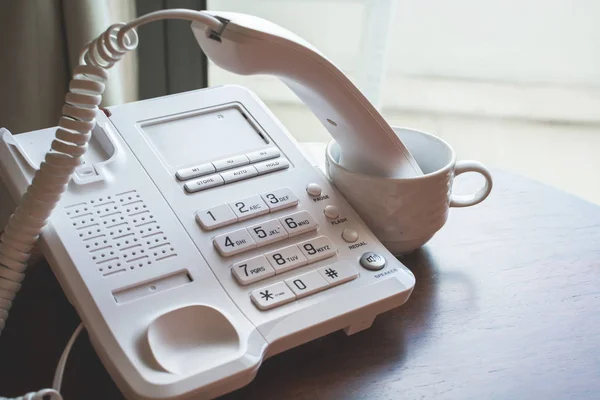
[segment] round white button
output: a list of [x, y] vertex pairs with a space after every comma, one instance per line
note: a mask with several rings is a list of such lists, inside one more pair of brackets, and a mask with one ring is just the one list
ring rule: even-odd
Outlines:
[[355, 230], [351, 229], [344, 229], [344, 231], [342, 233], [342, 238], [347, 242], [351, 242], [349, 243], [356, 242], [358, 239], [358, 234]]
[[309, 183], [306, 189], [306, 190], [309, 195], [314, 196], [320, 196], [322, 192], [322, 188], [318, 184], [314, 183]]
[[337, 207], [333, 205], [329, 205], [325, 207], [324, 212], [325, 216], [330, 219], [335, 219], [339, 217], [339, 211]]

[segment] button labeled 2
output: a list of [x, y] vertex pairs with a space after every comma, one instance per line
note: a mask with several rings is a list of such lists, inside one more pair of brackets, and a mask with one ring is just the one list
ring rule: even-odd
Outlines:
[[306, 211], [302, 211], [286, 216], [279, 218], [280, 222], [281, 222], [288, 233], [290, 238], [294, 236], [317, 229], [318, 225], [312, 216]]
[[286, 208], [296, 206], [298, 203], [298, 198], [294, 194], [289, 188], [282, 188], [273, 191], [261, 194], [261, 196], [272, 212], [280, 210]]
[[277, 219], [272, 219], [274, 220], [269, 220], [262, 223], [250, 226], [247, 229], [250, 234], [258, 246], [262, 246], [277, 241], [286, 239], [288, 236], [288, 234], [280, 223]]
[[257, 195], [234, 202], [230, 203], [229, 204], [238, 218], [238, 221], [242, 221], [250, 218], [269, 213], [269, 209], [262, 199]]

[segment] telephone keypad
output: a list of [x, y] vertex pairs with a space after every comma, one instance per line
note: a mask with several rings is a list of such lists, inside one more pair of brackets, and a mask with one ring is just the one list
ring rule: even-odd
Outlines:
[[199, 211], [196, 214], [196, 220], [203, 228], [207, 230], [211, 230], [227, 225], [237, 222], [238, 218], [231, 208], [226, 204]]
[[230, 203], [229, 204], [232, 209], [237, 216], [239, 221], [243, 221], [254, 217], [269, 213], [269, 209], [260, 196], [257, 195], [246, 198]]
[[299, 201], [298, 199], [289, 188], [282, 188], [276, 190], [261, 194], [261, 196], [269, 208], [271, 212], [273, 212], [290, 207], [297, 205]]
[[214, 245], [221, 255], [226, 257], [231, 256], [256, 247], [256, 244], [246, 229], [244, 228], [216, 236], [213, 241]]

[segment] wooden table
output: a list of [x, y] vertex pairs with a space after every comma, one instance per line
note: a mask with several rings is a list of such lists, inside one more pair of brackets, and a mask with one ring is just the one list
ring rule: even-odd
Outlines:
[[[600, 399], [600, 208], [565, 193], [508, 173], [494, 171], [495, 186], [491, 196], [482, 204], [468, 209], [453, 209], [448, 223], [428, 245], [401, 260], [416, 274], [417, 285], [407, 305], [377, 318], [372, 328], [350, 337], [338, 332], [269, 359], [262, 366], [254, 382], [242, 389], [228, 395], [223, 399], [540, 399]], [[77, 324], [77, 316], [65, 299], [51, 272], [44, 264], [32, 267], [0, 341], [0, 394], [13, 396], [50, 385], [54, 367], [65, 343]], [[68, 364], [63, 392], [66, 399], [122, 399], [84, 336], [78, 341]], [[473, 183], [461, 177], [456, 184], [469, 186]]]

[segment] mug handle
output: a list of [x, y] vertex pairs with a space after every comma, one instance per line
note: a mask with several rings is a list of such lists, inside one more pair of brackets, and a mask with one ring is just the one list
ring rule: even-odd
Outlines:
[[474, 193], [466, 195], [452, 195], [450, 201], [450, 207], [466, 207], [475, 205], [481, 202], [488, 197], [492, 189], [493, 181], [491, 174], [487, 168], [482, 164], [480, 162], [468, 160], [465, 160], [456, 162], [454, 173], [455, 177], [466, 172], [476, 172], [480, 174], [485, 178], [485, 185], [479, 189]]

